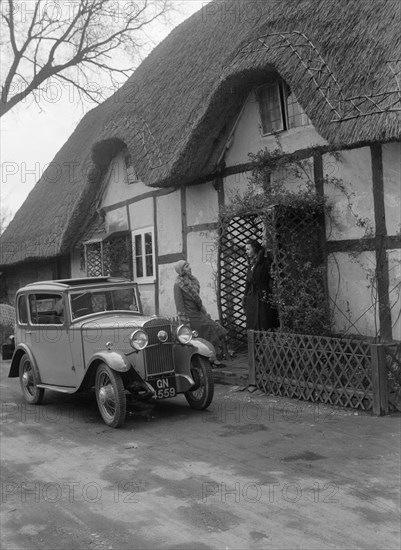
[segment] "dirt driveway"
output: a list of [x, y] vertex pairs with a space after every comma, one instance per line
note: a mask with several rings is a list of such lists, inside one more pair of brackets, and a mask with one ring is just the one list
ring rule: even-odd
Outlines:
[[109, 429], [101, 422], [93, 395], [67, 396], [48, 392], [43, 405], [34, 408], [23, 403], [17, 379], [7, 379], [9, 361], [1, 364], [1, 479], [2, 505], [1, 526], [2, 548], [7, 549], [235, 549], [400, 549], [400, 415], [381, 418], [233, 390], [227, 386], [217, 386], [215, 399], [208, 412], [201, 413], [191, 410], [182, 397], [160, 403], [156, 406], [135, 409], [121, 430]]

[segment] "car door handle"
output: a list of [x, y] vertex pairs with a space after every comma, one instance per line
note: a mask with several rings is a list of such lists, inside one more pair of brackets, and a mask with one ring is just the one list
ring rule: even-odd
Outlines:
[[33, 331], [25, 331], [25, 334], [33, 334]]

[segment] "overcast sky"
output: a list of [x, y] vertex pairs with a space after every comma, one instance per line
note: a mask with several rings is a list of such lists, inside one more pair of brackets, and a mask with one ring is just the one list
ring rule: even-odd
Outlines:
[[[86, 111], [90, 110], [96, 105], [86, 100], [83, 106], [77, 100], [77, 93], [71, 86], [70, 90], [66, 88], [60, 93], [43, 95], [39, 106], [30, 100], [15, 107], [0, 119], [1, 123], [1, 178], [0, 199], [2, 212], [10, 212], [14, 215], [36, 183], [47, 164], [51, 162], [57, 152], [67, 140]], [[177, 25], [208, 2], [204, 0], [177, 0], [176, 5], [177, 10], [172, 17], [173, 26]], [[158, 27], [150, 34], [156, 45], [171, 31], [173, 27], [165, 28]]]

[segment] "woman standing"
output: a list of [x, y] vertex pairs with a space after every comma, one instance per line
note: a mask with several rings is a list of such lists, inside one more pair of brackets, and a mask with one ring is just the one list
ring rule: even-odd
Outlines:
[[[178, 274], [174, 287], [174, 296], [179, 322], [179, 323], [188, 325], [192, 330], [196, 330], [200, 337], [210, 341], [216, 349], [217, 353], [226, 354], [227, 351], [225, 339], [227, 332], [220, 324], [212, 320], [203, 305], [200, 296], [200, 285], [198, 280], [192, 274], [191, 266], [184, 259], [173, 265]], [[212, 365], [218, 367], [224, 367], [223, 363], [217, 360]]]
[[276, 309], [271, 305], [269, 300], [271, 296], [272, 290], [271, 265], [272, 261], [270, 256], [265, 257], [265, 250], [257, 240], [253, 239], [249, 239], [246, 244], [246, 253], [248, 257], [249, 264], [246, 278], [245, 291], [243, 299], [243, 304], [246, 317], [246, 330], [266, 330], [278, 327], [278, 318]]

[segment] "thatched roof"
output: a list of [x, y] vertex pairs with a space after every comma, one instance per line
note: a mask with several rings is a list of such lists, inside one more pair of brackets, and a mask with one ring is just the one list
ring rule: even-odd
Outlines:
[[396, 75], [400, 69], [401, 49], [399, 26], [401, 11], [399, 0], [284, 0], [271, 2], [267, 0], [216, 0], [181, 24], [154, 50], [116, 94], [86, 115], [54, 159], [56, 167], [50, 176], [41, 178], [5, 232], [2, 241], [8, 243], [0, 263], [9, 264], [23, 260], [27, 252], [33, 257], [38, 250], [40, 257], [65, 254], [75, 241], [90, 212], [109, 161], [118, 150], [125, 146], [142, 181], [151, 186], [176, 186], [199, 180], [214, 172], [233, 120], [251, 87], [265, 79], [268, 73], [276, 72], [286, 80], [319, 133], [332, 145], [351, 146], [355, 144], [400, 139], [401, 133], [400, 105], [400, 96]]

